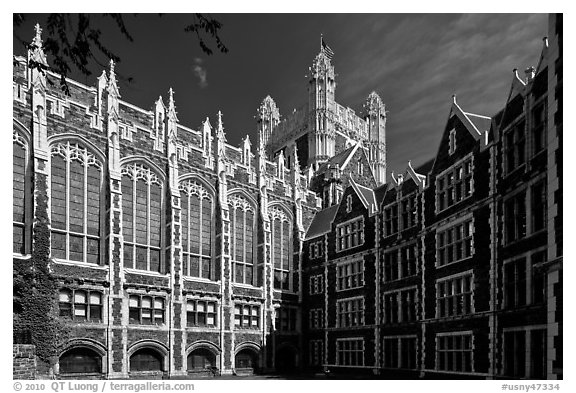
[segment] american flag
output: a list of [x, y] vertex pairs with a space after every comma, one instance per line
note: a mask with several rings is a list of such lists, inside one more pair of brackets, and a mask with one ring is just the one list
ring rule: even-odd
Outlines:
[[332, 60], [334, 53], [332, 49], [324, 42], [323, 37], [321, 37], [321, 49], [324, 54], [328, 57], [328, 59]]

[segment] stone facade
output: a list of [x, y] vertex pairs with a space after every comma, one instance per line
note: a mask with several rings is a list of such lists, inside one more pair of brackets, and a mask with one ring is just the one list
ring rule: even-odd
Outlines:
[[247, 136], [238, 148], [227, 143], [222, 113], [218, 113], [213, 126], [208, 118], [196, 129], [184, 126], [178, 120], [174, 92], [170, 88], [167, 101], [161, 97], [147, 110], [122, 101], [113, 62], [92, 87], [69, 80], [70, 96], [64, 95], [58, 90], [58, 75], [28, 67], [28, 59], [46, 65], [39, 26], [28, 58], [15, 56], [13, 84], [14, 206], [14, 263], [32, 258], [43, 244], [50, 271], [59, 286], [55, 311], [65, 323], [69, 337], [60, 350], [54, 373], [67, 378], [151, 378], [261, 372], [279, 369], [295, 371], [301, 366], [301, 249], [305, 231], [321, 202], [308, 187], [310, 180], [300, 170], [295, 150], [288, 166], [278, 157], [270, 161], [260, 138], [254, 148]]

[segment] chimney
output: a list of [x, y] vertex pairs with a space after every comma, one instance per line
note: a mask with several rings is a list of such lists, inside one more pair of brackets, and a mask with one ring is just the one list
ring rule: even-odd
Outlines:
[[526, 80], [526, 84], [528, 84], [534, 78], [536, 70], [535, 67], [531, 66], [527, 68], [526, 67], [525, 74]]

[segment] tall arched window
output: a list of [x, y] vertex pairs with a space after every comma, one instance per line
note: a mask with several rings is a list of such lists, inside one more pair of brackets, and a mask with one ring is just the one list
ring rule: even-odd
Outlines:
[[210, 193], [200, 184], [191, 180], [187, 180], [180, 183], [179, 188], [181, 195], [181, 216], [183, 259], [183, 274], [188, 276], [205, 278], [214, 280], [216, 275], [212, 258], [212, 235], [213, 199]]
[[26, 210], [29, 208], [26, 202], [27, 196], [27, 186], [26, 169], [28, 165], [28, 155], [29, 149], [27, 141], [15, 130], [13, 132], [13, 253], [25, 254], [28, 252], [26, 245], [29, 241], [26, 223]]
[[122, 167], [122, 196], [124, 251], [124, 267], [159, 272], [164, 272], [161, 263], [161, 237], [162, 227], [161, 223], [162, 211], [162, 184], [157, 175], [148, 168], [139, 164], [133, 163]]
[[292, 266], [291, 249], [291, 225], [289, 217], [282, 209], [272, 206], [269, 210], [269, 215], [271, 224], [272, 238], [272, 248], [271, 257], [274, 267], [274, 288], [285, 290], [292, 290], [291, 279]]
[[228, 198], [230, 213], [230, 228], [231, 226], [230, 237], [233, 281], [238, 283], [254, 285], [255, 280], [254, 273], [253, 251], [255, 231], [254, 230], [255, 221], [254, 208], [247, 200], [242, 197], [237, 195], [233, 195]]
[[51, 149], [51, 224], [52, 228], [51, 239], [51, 249], [53, 257], [73, 261], [85, 262], [98, 264], [100, 260], [100, 226], [102, 174], [102, 164], [95, 156], [82, 146], [69, 141], [54, 144]]

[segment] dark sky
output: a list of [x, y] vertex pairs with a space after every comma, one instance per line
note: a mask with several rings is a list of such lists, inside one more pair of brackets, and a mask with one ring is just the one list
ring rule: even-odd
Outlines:
[[[111, 22], [98, 16], [92, 16], [92, 23], [102, 29], [104, 43], [122, 58], [116, 69], [124, 77], [134, 77], [133, 82], [120, 81], [120, 92], [123, 99], [146, 109], [150, 109], [160, 94], [166, 99], [169, 87], [173, 87], [179, 120], [184, 125], [196, 129], [208, 115], [214, 126], [217, 112], [221, 109], [228, 142], [236, 146], [247, 133], [255, 144], [255, 116], [257, 107], [266, 95], [272, 95], [283, 115], [307, 102], [306, 73], [319, 49], [321, 32], [335, 54], [333, 61], [337, 74], [336, 100], [358, 111], [372, 89], [380, 94], [388, 110], [387, 136], [388, 166], [391, 171], [402, 171], [410, 159], [415, 166], [434, 156], [450, 109], [452, 94], [457, 94], [458, 102], [464, 111], [491, 116], [502, 107], [507, 97], [514, 67], [522, 71], [529, 65], [537, 65], [542, 46], [542, 39], [547, 33], [547, 14], [213, 14], [223, 25], [221, 36], [230, 53], [206, 56], [200, 49], [193, 35], [182, 31], [191, 18], [183, 14], [125, 16], [128, 29], [134, 38], [133, 43], [123, 38]], [[44, 24], [45, 16], [29, 14], [25, 23], [15, 31], [16, 35], [30, 40], [33, 36], [33, 23]], [[103, 69], [94, 64], [92, 76], [74, 78], [92, 86]], [[14, 54], [24, 54], [24, 50], [14, 40]]]

